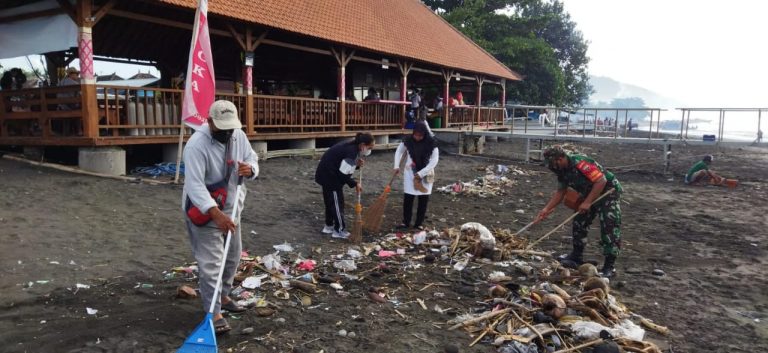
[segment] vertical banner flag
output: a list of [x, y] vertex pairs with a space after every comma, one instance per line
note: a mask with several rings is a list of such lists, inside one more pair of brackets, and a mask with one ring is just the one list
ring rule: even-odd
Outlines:
[[208, 25], [207, 20], [208, 0], [199, 0], [195, 19], [185, 86], [182, 108], [182, 118], [185, 124], [196, 129], [206, 123], [209, 109], [214, 100], [215, 81]]

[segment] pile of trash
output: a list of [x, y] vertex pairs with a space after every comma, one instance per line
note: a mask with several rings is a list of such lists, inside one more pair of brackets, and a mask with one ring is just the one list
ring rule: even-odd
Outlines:
[[464, 195], [481, 197], [482, 198], [494, 196], [502, 196], [507, 194], [507, 191], [516, 185], [520, 182], [516, 177], [533, 175], [537, 172], [531, 171], [524, 171], [513, 166], [503, 165], [497, 165], [493, 166], [489, 166], [485, 168], [485, 175], [476, 178], [469, 182], [463, 182], [459, 181], [436, 189], [442, 193], [454, 195]]
[[[271, 253], [261, 256], [253, 256], [243, 252], [231, 297], [240, 305], [251, 307], [258, 316], [271, 316], [287, 302], [308, 309], [320, 307], [312, 301], [319, 296], [318, 301], [364, 298], [376, 304], [393, 306], [395, 312], [404, 319], [405, 315], [397, 310], [410, 305], [416, 310], [432, 311], [444, 321], [436, 326], [449, 330], [463, 329], [471, 335], [471, 346], [479, 343], [496, 346], [499, 353], [532, 353], [574, 350], [578, 348], [603, 346], [605, 352], [619, 352], [618, 346], [629, 352], [661, 353], [656, 345], [645, 340], [646, 329], [665, 335], [669, 330], [630, 311], [612, 294], [609, 281], [600, 277], [594, 264], [585, 264], [577, 269], [563, 268], [549, 253], [529, 250], [527, 241], [508, 230], [491, 230], [479, 223], [471, 222], [452, 229], [388, 234], [377, 242], [346, 246], [326, 254], [319, 248], [313, 248], [306, 256], [288, 243], [276, 245]], [[198, 273], [195, 265], [176, 267], [165, 275], [167, 279], [193, 281]], [[194, 298], [197, 291], [186, 284], [178, 288], [178, 297]], [[458, 294], [462, 290], [474, 292], [457, 297], [448, 294], [453, 286]], [[425, 284], [420, 288], [409, 285], [414, 283]], [[462, 310], [456, 304], [467, 305]]]

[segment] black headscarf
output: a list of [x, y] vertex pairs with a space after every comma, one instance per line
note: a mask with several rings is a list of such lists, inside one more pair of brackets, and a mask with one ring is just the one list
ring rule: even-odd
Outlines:
[[414, 125], [413, 132], [415, 133], [419, 132], [425, 137], [420, 141], [415, 141], [411, 135], [405, 139], [404, 144], [411, 158], [416, 165], [416, 170], [422, 170], [428, 163], [435, 145], [435, 141], [430, 132], [425, 122], [419, 121]]

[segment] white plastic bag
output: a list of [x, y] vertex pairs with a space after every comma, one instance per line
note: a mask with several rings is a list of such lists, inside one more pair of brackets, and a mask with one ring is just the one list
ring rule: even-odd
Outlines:
[[482, 248], [486, 250], [493, 250], [496, 244], [496, 240], [492, 233], [483, 225], [479, 223], [475, 222], [469, 222], [461, 225], [461, 231], [464, 232], [470, 230], [476, 230], [479, 234], [480, 240]]

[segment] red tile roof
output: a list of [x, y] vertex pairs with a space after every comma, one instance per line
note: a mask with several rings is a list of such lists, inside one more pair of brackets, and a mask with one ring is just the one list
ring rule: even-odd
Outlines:
[[[514, 80], [520, 80], [521, 76], [505, 66], [417, 0], [214, 0], [208, 0], [210, 13], [351, 46], [390, 55], [434, 64], [438, 66]], [[162, 2], [189, 8], [196, 8], [198, 0], [159, 0]]]

